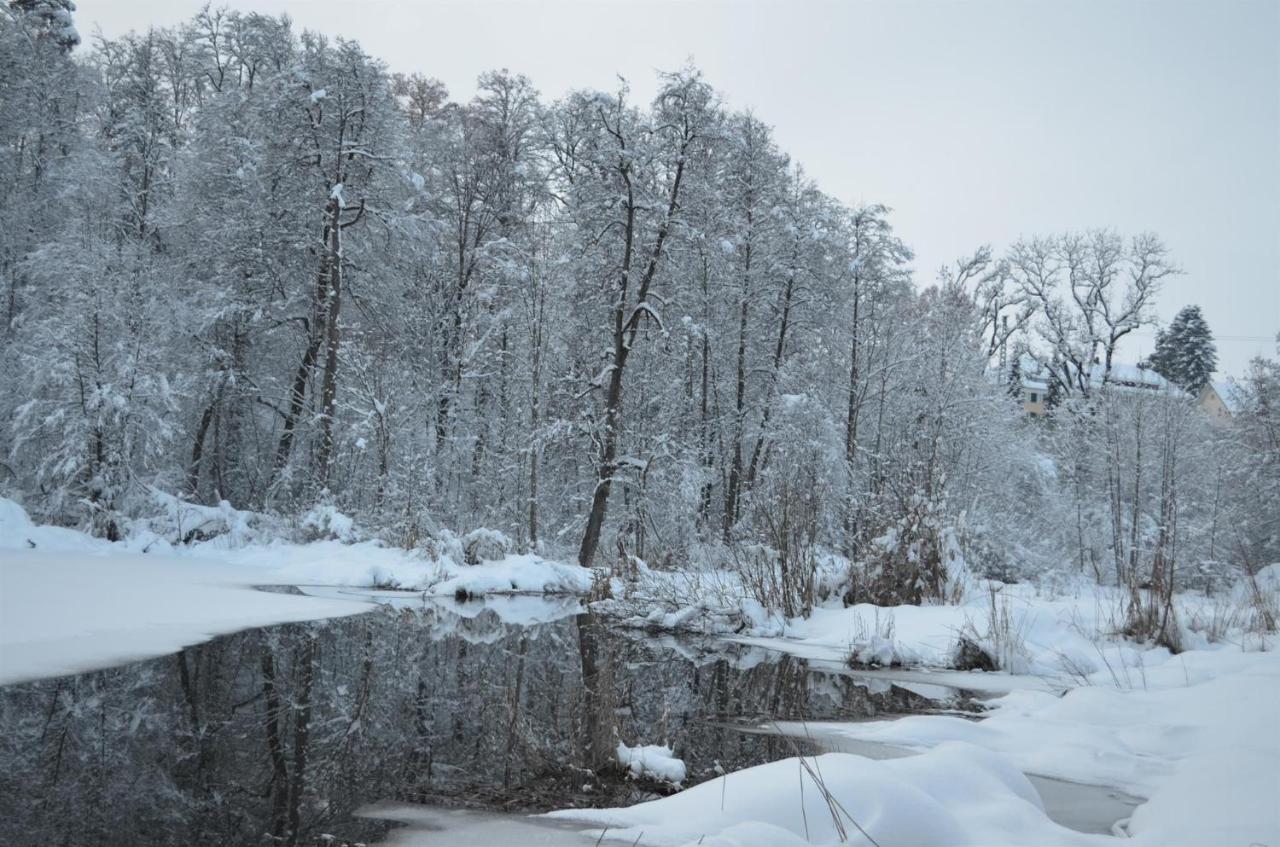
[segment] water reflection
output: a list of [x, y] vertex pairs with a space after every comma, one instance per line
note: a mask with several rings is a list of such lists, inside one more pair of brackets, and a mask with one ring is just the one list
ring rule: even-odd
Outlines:
[[623, 804], [659, 787], [628, 783], [611, 760], [617, 743], [670, 743], [687, 762], [690, 783], [795, 753], [796, 740], [734, 731], [734, 722], [848, 718], [920, 707], [922, 698], [898, 688], [871, 691], [847, 674], [755, 648], [685, 642], [608, 629], [574, 603], [519, 597], [486, 605], [399, 598], [367, 615], [311, 624], [288, 625], [223, 637], [166, 658], [99, 672], [0, 688], [0, 843], [10, 845], [316, 844], [375, 839], [388, 825], [351, 814], [372, 801], [439, 802], [504, 809]]

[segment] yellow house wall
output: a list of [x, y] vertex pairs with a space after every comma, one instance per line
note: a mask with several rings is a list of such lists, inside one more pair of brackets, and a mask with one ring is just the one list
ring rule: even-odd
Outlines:
[[1213, 386], [1206, 385], [1201, 391], [1199, 397], [1199, 404], [1201, 408], [1212, 420], [1227, 420], [1231, 419], [1231, 414]]

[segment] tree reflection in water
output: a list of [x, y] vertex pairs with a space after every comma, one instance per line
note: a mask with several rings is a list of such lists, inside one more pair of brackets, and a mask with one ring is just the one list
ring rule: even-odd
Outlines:
[[794, 741], [733, 730], [733, 721], [853, 718], [920, 707], [920, 699], [896, 688], [873, 692], [837, 669], [817, 670], [792, 657], [724, 644], [699, 645], [609, 628], [587, 613], [529, 625], [508, 624], [492, 609], [470, 605], [380, 609], [360, 617], [275, 627], [222, 637], [172, 656], [103, 671], [0, 688], [0, 843], [12, 845], [320, 844], [329, 833], [343, 840], [375, 839], [387, 824], [352, 816], [353, 810], [376, 801], [438, 802], [515, 809], [628, 804], [659, 788], [628, 782], [613, 761], [616, 743], [669, 743], [687, 763], [690, 783], [795, 753]]

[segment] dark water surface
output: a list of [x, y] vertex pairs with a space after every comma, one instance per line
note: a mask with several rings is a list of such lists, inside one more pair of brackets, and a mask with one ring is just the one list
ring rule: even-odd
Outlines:
[[766, 720], [836, 720], [927, 708], [930, 701], [885, 683], [876, 690], [841, 670], [762, 650], [713, 642], [699, 643], [607, 628], [572, 602], [521, 597], [462, 604], [411, 599], [352, 618], [253, 630], [219, 638], [172, 656], [91, 673], [0, 688], [0, 844], [10, 847], [57, 845], [327, 845], [378, 840], [391, 824], [352, 814], [376, 802], [429, 803], [498, 809], [542, 810], [577, 805], [623, 805], [663, 789], [629, 781], [613, 762], [616, 744], [668, 743], [687, 762], [690, 785], [729, 771], [812, 750], [802, 741], [733, 728]]

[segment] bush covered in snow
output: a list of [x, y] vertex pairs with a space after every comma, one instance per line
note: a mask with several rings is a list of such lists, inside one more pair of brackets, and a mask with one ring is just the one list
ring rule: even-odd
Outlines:
[[304, 532], [304, 541], [325, 540], [334, 540], [346, 543], [352, 543], [361, 539], [361, 535], [357, 530], [353, 519], [336, 508], [332, 502], [325, 501], [316, 504], [302, 517], [300, 524]]
[[467, 533], [462, 539], [463, 558], [466, 564], [475, 565], [488, 561], [499, 561], [514, 552], [515, 545], [511, 538], [500, 531], [484, 528], [478, 528]]
[[647, 778], [671, 784], [678, 788], [686, 777], [686, 767], [684, 761], [675, 757], [671, 748], [664, 745], [639, 745], [632, 748], [619, 741], [616, 750], [618, 762], [627, 769], [631, 777], [635, 779]]

